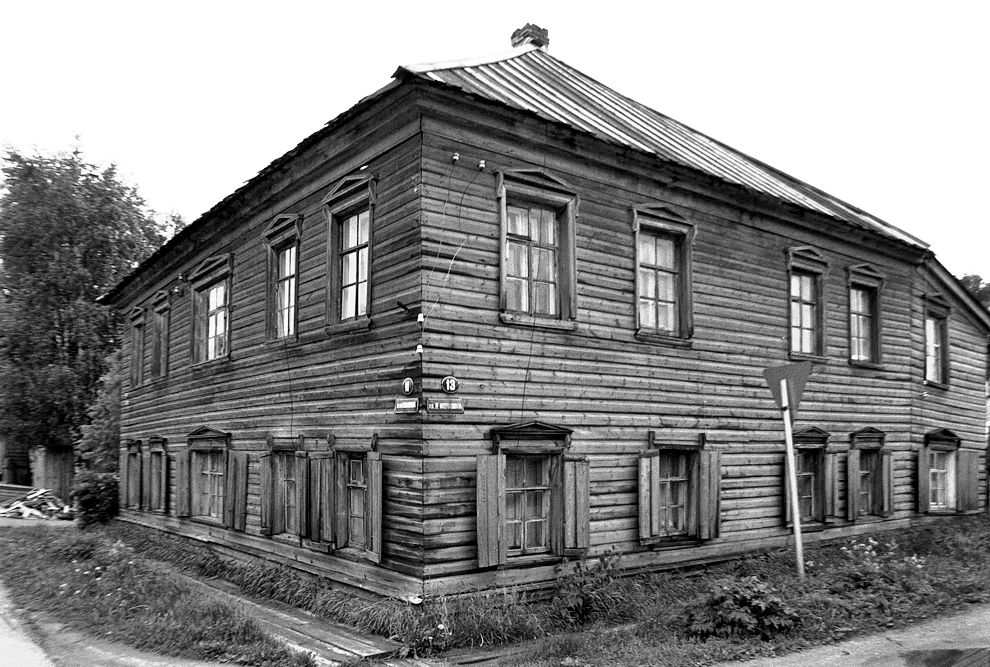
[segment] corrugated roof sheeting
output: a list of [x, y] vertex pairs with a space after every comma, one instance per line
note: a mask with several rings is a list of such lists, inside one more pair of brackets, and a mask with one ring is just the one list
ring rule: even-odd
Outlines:
[[500, 59], [449, 64], [411, 66], [398, 69], [403, 72], [452, 86], [487, 99], [532, 112], [546, 119], [565, 124], [603, 139], [649, 153], [816, 212], [834, 217], [916, 246], [928, 247], [920, 240], [821, 191], [760, 162], [614, 91], [537, 48], [528, 47]]

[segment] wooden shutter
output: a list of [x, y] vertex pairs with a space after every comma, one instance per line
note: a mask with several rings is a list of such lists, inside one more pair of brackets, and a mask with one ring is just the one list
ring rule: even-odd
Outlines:
[[246, 526], [246, 509], [248, 452], [227, 452], [227, 463], [225, 474], [224, 522], [226, 527], [238, 531], [244, 531]]
[[308, 525], [309, 513], [308, 509], [309, 491], [308, 459], [306, 451], [296, 451], [294, 459], [295, 470], [294, 473], [296, 484], [297, 532], [298, 536], [307, 536], [309, 533]]
[[497, 453], [492, 455], [478, 455], [477, 460], [477, 497], [476, 501], [478, 557], [478, 565], [482, 568], [505, 564], [507, 556], [503, 533], [503, 523], [505, 512], [505, 456]]
[[890, 451], [882, 450], [880, 454], [881, 494], [881, 515], [885, 517], [893, 515], [893, 497], [894, 491], [893, 468], [893, 457]]
[[561, 547], [564, 555], [580, 555], [588, 549], [590, 542], [589, 532], [590, 492], [589, 484], [590, 466], [587, 458], [571, 458], [564, 456], [562, 463], [562, 491], [561, 495], [562, 507], [561, 511], [563, 535]]
[[698, 524], [697, 537], [702, 540], [713, 539], [720, 535], [720, 490], [721, 470], [720, 451], [703, 450], [698, 453], [699, 463], [698, 468], [699, 472], [695, 485], [697, 489], [697, 508]]
[[190, 506], [190, 496], [191, 492], [190, 485], [190, 451], [186, 448], [178, 451], [175, 458], [176, 468], [176, 480], [175, 484], [176, 502], [176, 517], [188, 517], [191, 515]]
[[264, 535], [274, 535], [273, 517], [275, 504], [273, 481], [273, 456], [270, 452], [260, 456], [259, 467], [260, 485], [259, 489], [260, 501], [260, 532]]
[[823, 452], [821, 456], [821, 478], [819, 488], [823, 491], [822, 504], [822, 520], [827, 523], [835, 521], [837, 512], [837, 486], [838, 478], [837, 453]]
[[930, 482], [929, 467], [930, 463], [929, 450], [929, 446], [925, 445], [920, 448], [918, 455], [917, 468], [917, 490], [918, 512], [925, 513], [929, 511], [930, 501]]
[[368, 452], [366, 459], [367, 469], [366, 490], [367, 494], [366, 515], [366, 557], [376, 563], [380, 563], [382, 556], [382, 512], [383, 490], [383, 472], [381, 454], [377, 452]]
[[206, 358], [206, 349], [208, 318], [208, 304], [205, 293], [201, 290], [193, 290], [193, 358], [194, 362], [204, 361]]
[[140, 490], [140, 508], [143, 510], [150, 510], [152, 504], [151, 500], [152, 496], [151, 491], [154, 480], [151, 479], [151, 454], [150, 449], [141, 448], [139, 457], [141, 462], [142, 470]]
[[958, 449], [956, 455], [956, 470], [957, 480], [956, 484], [957, 494], [957, 507], [959, 512], [971, 512], [979, 509], [979, 474], [980, 452], [975, 450]]
[[309, 458], [308, 505], [309, 513], [308, 536], [312, 541], [323, 543], [333, 549], [335, 518], [335, 496], [334, 455], [313, 456]]
[[658, 492], [659, 464], [659, 450], [653, 449], [641, 453], [639, 460], [639, 537], [642, 544], [656, 541], [660, 534], [658, 513], [656, 511], [656, 500]]
[[129, 464], [128, 448], [125, 446], [119, 448], [118, 460], [119, 474], [119, 485], [118, 492], [120, 508], [126, 508], [128, 504], [129, 476], [128, 464]]
[[847, 459], [846, 491], [847, 501], [847, 519], [852, 522], [857, 521], [859, 508], [860, 450], [850, 448]]

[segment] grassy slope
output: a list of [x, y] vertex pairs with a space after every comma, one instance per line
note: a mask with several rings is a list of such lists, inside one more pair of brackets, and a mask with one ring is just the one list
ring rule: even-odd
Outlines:
[[313, 664], [311, 658], [291, 651], [265, 633], [252, 621], [228, 606], [209, 600], [178, 582], [154, 562], [140, 557], [128, 546], [102, 531], [54, 530], [43, 526], [8, 529], [0, 533], [0, 571], [14, 602], [25, 608], [46, 612], [73, 628], [142, 649], [177, 657], [255, 665], [292, 666]]

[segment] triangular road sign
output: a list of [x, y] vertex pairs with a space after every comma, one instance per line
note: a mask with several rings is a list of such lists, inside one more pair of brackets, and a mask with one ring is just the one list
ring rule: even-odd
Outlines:
[[780, 387], [781, 380], [787, 380], [789, 407], [792, 415], [796, 414], [799, 403], [803, 393], [806, 382], [811, 370], [811, 363], [806, 361], [765, 369], [763, 374], [775, 401], [779, 407], [783, 408]]

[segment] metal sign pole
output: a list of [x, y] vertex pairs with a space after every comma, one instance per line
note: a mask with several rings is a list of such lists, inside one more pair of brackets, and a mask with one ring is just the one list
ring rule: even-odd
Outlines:
[[787, 379], [780, 379], [781, 406], [785, 432], [786, 462], [790, 499], [791, 516], [795, 541], [797, 567], [799, 578], [803, 581], [805, 576], [799, 502], [791, 417], [788, 392]]

